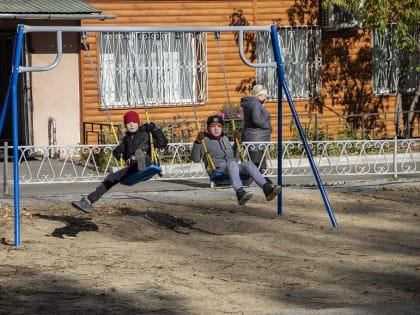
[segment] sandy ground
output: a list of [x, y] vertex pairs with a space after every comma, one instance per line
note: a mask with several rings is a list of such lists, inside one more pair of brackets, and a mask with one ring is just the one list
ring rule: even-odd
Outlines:
[[258, 188], [252, 186], [254, 196], [246, 206], [238, 206], [231, 189], [212, 190], [203, 188], [182, 191], [109, 193], [96, 204], [92, 214], [84, 214], [71, 207], [70, 201], [80, 197], [69, 195], [21, 198], [21, 247], [13, 247], [13, 200], [3, 200], [0, 209], [0, 314], [308, 314], [385, 314], [387, 310], [391, 313], [406, 314], [420, 313], [420, 184], [415, 185], [359, 184], [325, 187], [340, 228], [333, 229], [319, 190], [315, 187], [284, 187], [283, 192], [283, 216], [277, 216], [277, 201], [266, 202]]

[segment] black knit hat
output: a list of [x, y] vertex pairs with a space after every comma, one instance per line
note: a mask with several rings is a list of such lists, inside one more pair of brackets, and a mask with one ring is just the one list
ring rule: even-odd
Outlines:
[[207, 123], [207, 129], [211, 124], [216, 123], [221, 124], [223, 127], [224, 123], [223, 120], [220, 116], [214, 115], [209, 117], [208, 116]]

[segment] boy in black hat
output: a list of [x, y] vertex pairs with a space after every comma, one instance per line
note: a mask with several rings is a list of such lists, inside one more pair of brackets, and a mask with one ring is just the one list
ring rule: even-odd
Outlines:
[[207, 120], [207, 131], [198, 133], [197, 138], [193, 145], [192, 150], [191, 157], [194, 162], [198, 162], [203, 160], [208, 170], [209, 167], [208, 162], [204, 155], [209, 154], [217, 171], [226, 174], [232, 182], [232, 186], [236, 192], [237, 199], [239, 205], [243, 205], [252, 197], [252, 193], [244, 190], [242, 182], [240, 178], [240, 174], [246, 175], [253, 179], [259, 187], [263, 189], [267, 202], [272, 200], [281, 192], [281, 186], [277, 186], [267, 182], [253, 162], [249, 162], [238, 163], [239, 153], [234, 146], [230, 144], [229, 140], [223, 133], [224, 121], [218, 116], [210, 116]]

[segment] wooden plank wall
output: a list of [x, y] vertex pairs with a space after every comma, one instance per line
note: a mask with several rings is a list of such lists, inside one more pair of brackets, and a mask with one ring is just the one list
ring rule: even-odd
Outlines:
[[[268, 25], [274, 23], [282, 25], [302, 24], [311, 23], [315, 24], [318, 16], [318, 1], [297, 2], [293, 0], [279, 1], [262, 0], [200, 1], [119, 1], [90, 0], [85, 1], [103, 10], [102, 14], [112, 14], [118, 17], [114, 20], [99, 21], [93, 20], [83, 20], [81, 25], [148, 26], [207, 26], [212, 25], [229, 26], [232, 20], [251, 25]], [[211, 33], [207, 35], [208, 60], [208, 102], [203, 105], [179, 107], [160, 107], [149, 109], [150, 118], [155, 121], [169, 121], [179, 114], [185, 119], [194, 121], [194, 108], [200, 120], [219, 111], [223, 104], [227, 102], [227, 96], [216, 42]], [[221, 43], [225, 68], [232, 103], [238, 104], [241, 97], [247, 93], [243, 83], [246, 78], [248, 83], [255, 79], [255, 69], [244, 65], [240, 59], [233, 33], [222, 33]], [[81, 82], [82, 86], [82, 121], [108, 122], [107, 113], [99, 110], [99, 101], [96, 82], [86, 54], [82, 52], [81, 65], [83, 73]], [[319, 112], [325, 116], [332, 116], [345, 113], [346, 105], [342, 102], [331, 103], [333, 99], [343, 99], [345, 91], [336, 91], [327, 85], [332, 82], [327, 81], [322, 91], [332, 94], [324, 94], [322, 99], [315, 102], [308, 100], [298, 100], [293, 103], [301, 117], [302, 123], [307, 123], [308, 117], [307, 113], [311, 111]], [[272, 115], [273, 133], [273, 140], [277, 140], [277, 101], [267, 103], [267, 108]], [[343, 76], [348, 69], [331, 57], [331, 60], [323, 60], [324, 66], [344, 72]], [[121, 122], [125, 110], [111, 110], [111, 117], [114, 122]], [[89, 36], [89, 42], [93, 59], [96, 64], [96, 36]], [[291, 136], [288, 118], [282, 124], [283, 138], [287, 139]], [[287, 102], [283, 101], [283, 113], [285, 117], [290, 117], [290, 111]], [[351, 49], [353, 54], [357, 54], [364, 42], [355, 43]], [[144, 111], [139, 108], [138, 112], [143, 116]], [[328, 106], [323, 106], [324, 101]], [[391, 107], [389, 103], [385, 106]]]

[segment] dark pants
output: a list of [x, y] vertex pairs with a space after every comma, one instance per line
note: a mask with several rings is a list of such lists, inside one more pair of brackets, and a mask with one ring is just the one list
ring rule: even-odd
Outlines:
[[95, 190], [91, 193], [87, 197], [91, 203], [93, 203], [100, 199], [107, 191], [117, 184], [137, 171], [137, 164], [138, 163], [134, 162], [126, 167], [115, 172], [109, 174]]
[[260, 170], [263, 175], [267, 167], [266, 161], [265, 157], [263, 160], [264, 150], [249, 150], [249, 155], [251, 160]]

